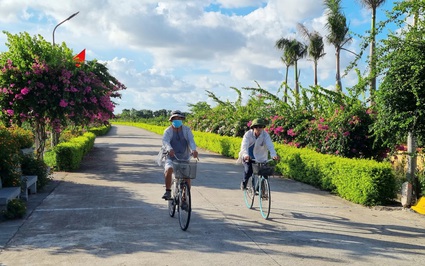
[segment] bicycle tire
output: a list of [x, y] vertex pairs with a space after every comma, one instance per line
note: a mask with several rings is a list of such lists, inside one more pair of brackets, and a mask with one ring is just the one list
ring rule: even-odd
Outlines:
[[255, 196], [255, 182], [254, 184], [255, 179], [254, 176], [251, 176], [247, 181], [247, 185], [245, 190], [244, 191], [244, 198], [247, 208], [251, 209], [253, 205]]
[[260, 212], [262, 216], [264, 219], [268, 219], [270, 213], [271, 205], [271, 193], [268, 178], [262, 177], [260, 177], [259, 190], [258, 194], [259, 196], [259, 200]]
[[172, 189], [173, 187], [172, 194], [172, 199], [170, 200], [168, 200], [168, 208], [170, 217], [174, 217], [176, 209], [177, 202], [177, 198], [176, 196], [177, 192], [176, 181], [174, 180], [172, 184]]
[[[179, 222], [180, 226], [183, 231], [186, 231], [189, 225], [191, 214], [191, 196], [190, 189], [187, 183], [184, 183], [180, 185], [181, 187], [179, 195], [178, 210]], [[182, 209], [182, 205], [185, 200], [186, 203], [188, 208]]]

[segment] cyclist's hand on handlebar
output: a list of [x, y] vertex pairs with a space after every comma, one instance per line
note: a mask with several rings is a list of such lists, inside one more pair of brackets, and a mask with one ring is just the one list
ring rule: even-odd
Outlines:
[[168, 153], [170, 157], [174, 157], [175, 155], [175, 153], [173, 149], [171, 149]]
[[273, 160], [278, 161], [280, 160], [279, 156], [275, 156], [274, 155]]
[[198, 152], [195, 150], [192, 151], [192, 155], [194, 158], [198, 158]]
[[248, 155], [244, 156], [243, 160], [246, 162], [249, 162], [251, 158], [249, 157], [251, 156]]

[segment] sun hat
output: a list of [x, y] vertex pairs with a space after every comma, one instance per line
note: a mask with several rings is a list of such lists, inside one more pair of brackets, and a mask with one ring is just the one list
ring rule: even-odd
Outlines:
[[251, 126], [252, 129], [255, 126], [261, 126], [265, 127], [268, 124], [266, 120], [262, 118], [257, 118], [253, 120]]
[[185, 119], [185, 115], [179, 110], [176, 110], [172, 112], [170, 117], [169, 120], [170, 121], [175, 117], [179, 117], [183, 119]]

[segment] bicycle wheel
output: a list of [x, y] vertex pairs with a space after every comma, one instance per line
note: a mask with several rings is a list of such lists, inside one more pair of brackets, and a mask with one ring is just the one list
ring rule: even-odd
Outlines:
[[170, 217], [174, 217], [177, 203], [177, 199], [176, 195], [177, 191], [176, 183], [177, 183], [174, 179], [172, 186], [173, 190], [172, 191], [172, 199], [170, 200], [168, 200], [168, 208]]
[[260, 210], [262, 217], [266, 219], [269, 217], [271, 205], [271, 195], [269, 183], [268, 178], [261, 177], [260, 179], [261, 181], [259, 187], [259, 200]]
[[255, 179], [254, 175], [248, 179], [246, 188], [244, 191], [244, 198], [246, 205], [249, 209], [252, 208], [254, 202], [255, 194]]
[[182, 185], [181, 183], [181, 189], [179, 195], [178, 211], [179, 219], [179, 223], [182, 230], [184, 231], [188, 228], [190, 220], [191, 214], [191, 196], [189, 187], [187, 183], [183, 183]]

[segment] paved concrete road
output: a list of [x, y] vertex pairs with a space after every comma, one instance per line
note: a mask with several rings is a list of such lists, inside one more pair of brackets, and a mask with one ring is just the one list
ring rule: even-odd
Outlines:
[[271, 179], [272, 197], [272, 210], [269, 221], [262, 219], [256, 202], [253, 209], [246, 209], [239, 186], [242, 167], [234, 164], [235, 160], [201, 150], [198, 168], [198, 178], [194, 180], [192, 192], [193, 215], [187, 232], [180, 230], [178, 220], [168, 216], [166, 202], [160, 198], [164, 192], [162, 169], [153, 163], [161, 142], [161, 136], [137, 128], [115, 125], [107, 136], [97, 137], [95, 147], [86, 157], [80, 170], [72, 173], [60, 172], [55, 174], [55, 181], [44, 191], [30, 197], [30, 211], [28, 217], [19, 221], [0, 222], [1, 242], [0, 265], [222, 265], [425, 265], [425, 216], [397, 208], [387, 210], [359, 206], [306, 185], [288, 179], [276, 178]]

